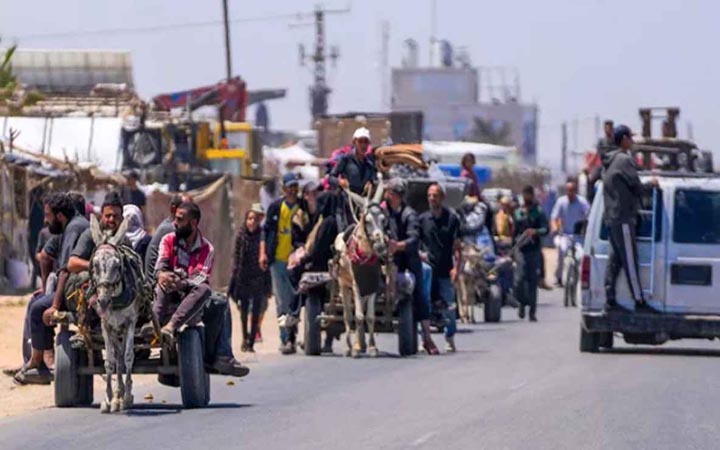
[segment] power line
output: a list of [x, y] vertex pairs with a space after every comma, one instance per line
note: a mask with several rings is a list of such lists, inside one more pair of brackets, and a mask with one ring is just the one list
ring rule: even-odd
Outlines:
[[[161, 25], [133, 27], [125, 27], [101, 29], [73, 31], [42, 33], [13, 36], [16, 40], [30, 40], [37, 39], [74, 37], [100, 35], [138, 33], [153, 33], [171, 30], [206, 27], [222, 25], [224, 20], [208, 20]], [[242, 23], [259, 22], [288, 19], [300, 19], [307, 17], [307, 13], [289, 13], [285, 14], [229, 19], [229, 23]]]

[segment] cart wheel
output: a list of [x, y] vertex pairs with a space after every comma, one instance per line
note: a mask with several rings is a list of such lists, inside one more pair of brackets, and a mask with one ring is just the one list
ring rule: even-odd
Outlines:
[[408, 356], [417, 352], [417, 330], [413, 316], [413, 304], [411, 298], [405, 298], [399, 303], [398, 310], [399, 321], [397, 333], [398, 333], [398, 340], [399, 354], [402, 356]]
[[319, 317], [322, 310], [322, 304], [316, 296], [312, 295], [305, 298], [306, 300], [304, 310], [304, 350], [306, 355], [313, 356], [321, 355], [321, 331], [320, 324], [317, 318]]
[[[78, 391], [77, 406], [88, 406], [92, 405], [94, 398], [94, 393], [93, 374], [87, 375], [78, 375]], [[77, 352], [77, 367], [88, 367], [89, 354], [85, 351]]]
[[184, 408], [194, 408], [206, 406], [209, 402], [209, 376], [206, 371], [204, 365], [204, 357], [202, 337], [200, 329], [193, 327], [188, 327], [178, 335], [178, 360], [179, 378], [182, 400]]
[[79, 377], [77, 371], [77, 354], [71, 347], [69, 339], [71, 335], [68, 329], [62, 329], [57, 337], [55, 351], [54, 397], [56, 407], [68, 407], [75, 406], [78, 402], [79, 398], [78, 393]]
[[498, 284], [490, 284], [489, 289], [484, 307], [484, 320], [488, 323], [495, 323], [500, 322], [502, 311], [502, 290]]

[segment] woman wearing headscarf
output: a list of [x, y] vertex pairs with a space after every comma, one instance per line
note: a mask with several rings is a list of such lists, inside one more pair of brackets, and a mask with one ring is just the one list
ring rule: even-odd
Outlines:
[[[237, 303], [241, 318], [242, 333], [243, 337], [241, 347], [242, 352], [254, 352], [254, 344], [259, 333], [260, 319], [264, 312], [263, 305], [268, 293], [268, 285], [267, 280], [269, 273], [261, 268], [259, 264], [260, 243], [261, 235], [260, 225], [264, 217], [264, 211], [259, 203], [252, 205], [246, 214], [243, 225], [237, 233], [233, 266], [228, 294]], [[250, 326], [248, 330], [248, 321], [250, 317]]]
[[126, 233], [126, 237], [130, 242], [134, 251], [139, 255], [143, 262], [151, 239], [151, 235], [145, 231], [142, 215], [140, 208], [132, 204], [126, 204], [123, 208], [123, 220], [128, 221], [128, 230]]

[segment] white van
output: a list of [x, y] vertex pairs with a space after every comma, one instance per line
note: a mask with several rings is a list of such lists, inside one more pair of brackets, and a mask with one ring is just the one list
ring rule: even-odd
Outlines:
[[[653, 176], [659, 181], [659, 187], [642, 199], [641, 219], [638, 230], [638, 249], [639, 273], [646, 300], [659, 314], [625, 312], [604, 313], [605, 299], [604, 283], [608, 254], [607, 230], [602, 220], [604, 205], [600, 184], [588, 219], [581, 269], [581, 294], [582, 298], [580, 348], [581, 352], [594, 352], [601, 348], [612, 348], [614, 333], [621, 333], [626, 343], [659, 345], [671, 339], [720, 337], [720, 177], [711, 173], [663, 172]], [[631, 311], [635, 307], [622, 270], [617, 282], [617, 302]], [[641, 175], [642, 182], [649, 183], [651, 175]]]

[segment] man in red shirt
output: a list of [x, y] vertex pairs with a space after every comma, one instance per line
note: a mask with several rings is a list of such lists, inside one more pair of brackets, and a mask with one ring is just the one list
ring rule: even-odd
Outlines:
[[[161, 331], [164, 337], [172, 340], [178, 329], [186, 324], [194, 324], [201, 320], [204, 308], [212, 293], [209, 283], [209, 279], [213, 265], [214, 249], [211, 243], [203, 237], [198, 228], [201, 215], [199, 207], [193, 203], [185, 202], [176, 208], [174, 220], [175, 232], [169, 233], [161, 240], [156, 268], [157, 279], [156, 298], [153, 304], [153, 313], [163, 327]], [[218, 355], [213, 366], [220, 373], [238, 376], [248, 375], [249, 370], [238, 362], [230, 355]]]

